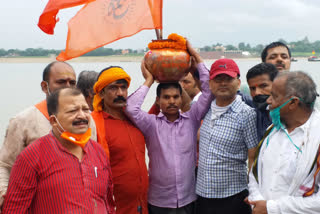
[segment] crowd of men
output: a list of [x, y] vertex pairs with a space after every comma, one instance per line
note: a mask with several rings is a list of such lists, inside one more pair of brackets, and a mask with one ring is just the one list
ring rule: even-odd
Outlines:
[[[92, 71], [81, 71], [76, 84], [76, 76], [72, 66], [65, 62], [52, 62], [44, 69], [41, 87], [47, 98], [16, 115], [10, 121], [0, 153], [0, 195], [1, 213], [46, 213], [189, 214], [265, 214], [320, 213], [320, 177], [320, 132], [316, 130], [320, 124], [320, 116], [314, 105], [317, 97], [316, 84], [307, 73], [300, 71], [290, 71], [291, 53], [289, 48], [281, 42], [270, 43], [261, 54], [262, 63], [249, 68], [246, 76], [251, 98], [240, 93], [240, 69], [233, 59], [221, 59], [214, 61], [209, 71], [197, 51], [187, 42], [187, 49], [192, 59], [190, 73], [179, 82], [158, 84], [153, 108], [147, 113], [140, 108], [150, 88], [154, 82], [154, 77], [141, 61], [141, 71], [145, 81], [135, 92], [128, 96], [131, 78], [120, 66], [107, 67], [99, 73]], [[149, 162], [148, 169], [145, 160], [147, 147]]]

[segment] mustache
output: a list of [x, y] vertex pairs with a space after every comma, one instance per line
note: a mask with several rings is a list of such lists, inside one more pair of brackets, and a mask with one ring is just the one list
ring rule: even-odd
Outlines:
[[112, 101], [115, 103], [121, 101], [126, 102], [126, 100], [123, 96], [119, 96]]
[[274, 66], [278, 67], [276, 66], [280, 66], [284, 68], [286, 66], [282, 63], [278, 63]]
[[89, 122], [89, 121], [85, 119], [80, 119], [82, 120], [77, 120], [72, 122], [72, 125], [78, 125], [82, 123], [88, 124]]
[[177, 108], [177, 106], [175, 105], [170, 105], [166, 108], [168, 109], [169, 108]]

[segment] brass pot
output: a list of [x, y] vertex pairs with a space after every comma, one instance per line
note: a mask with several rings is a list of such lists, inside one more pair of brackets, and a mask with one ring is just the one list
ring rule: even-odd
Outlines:
[[145, 54], [144, 59], [146, 67], [153, 75], [155, 79], [161, 83], [170, 82], [177, 82], [183, 78], [189, 71], [190, 65], [190, 56], [187, 51], [183, 50], [179, 50], [166, 48], [164, 49], [157, 49], [151, 50]]

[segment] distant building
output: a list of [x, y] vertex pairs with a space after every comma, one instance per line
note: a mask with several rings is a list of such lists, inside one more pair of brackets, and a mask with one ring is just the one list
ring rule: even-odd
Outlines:
[[250, 56], [251, 55], [250, 52], [246, 51], [244, 51], [243, 50], [242, 55], [246, 56]]
[[129, 52], [129, 50], [128, 49], [124, 49], [124, 51], [123, 49], [121, 53], [124, 55], [124, 54], [128, 54]]
[[21, 56], [17, 53], [10, 53], [6, 56], [11, 57], [18, 57]]
[[288, 48], [293, 49], [291, 48], [295, 48], [295, 44], [288, 44], [288, 46], [287, 44]]
[[212, 59], [229, 58], [245, 58], [249, 56], [251, 54], [248, 52], [244, 52], [237, 50], [233, 50], [235, 51], [214, 51], [204, 52], [200, 52], [200, 56], [204, 59]]
[[56, 58], [56, 54], [49, 54], [49, 56], [48, 54], [49, 58], [54, 59]]
[[145, 53], [145, 50], [143, 49], [138, 49], [137, 52], [139, 54]]
[[222, 51], [223, 52], [227, 49], [223, 46], [217, 46], [213, 48], [217, 51]]

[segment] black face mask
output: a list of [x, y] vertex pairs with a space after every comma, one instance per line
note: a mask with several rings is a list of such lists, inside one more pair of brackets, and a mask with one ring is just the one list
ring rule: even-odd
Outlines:
[[253, 98], [253, 102], [255, 106], [256, 106], [258, 110], [262, 111], [266, 111], [266, 107], [269, 105], [266, 103], [266, 101], [269, 97], [271, 95], [258, 95], [254, 97]]

